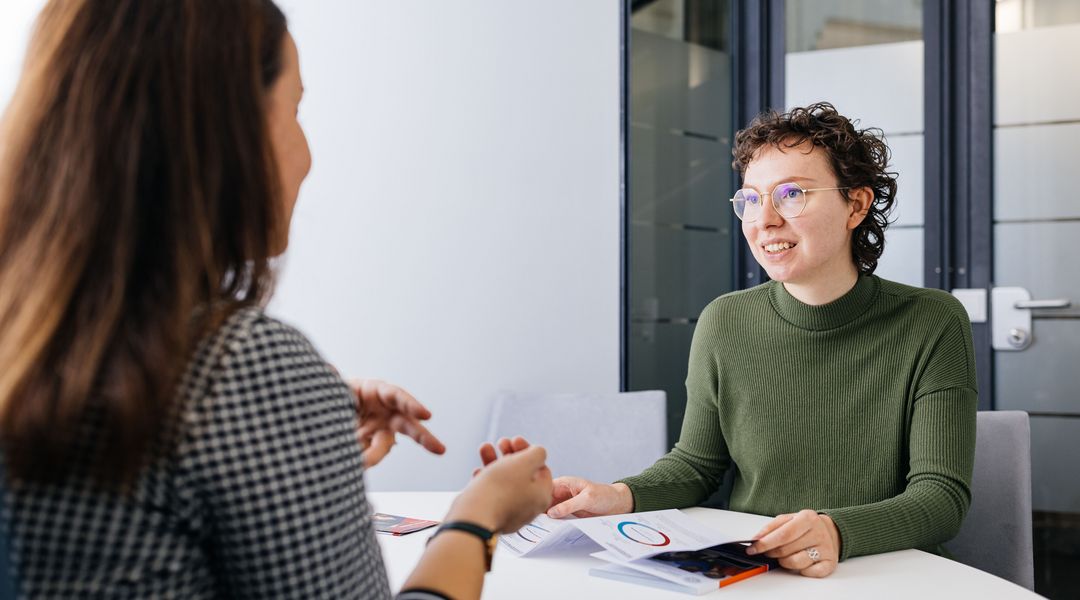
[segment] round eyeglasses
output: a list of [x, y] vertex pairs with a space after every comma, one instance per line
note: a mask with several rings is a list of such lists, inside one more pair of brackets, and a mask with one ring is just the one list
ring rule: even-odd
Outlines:
[[[796, 218], [805, 210], [807, 193], [819, 191], [847, 190], [847, 187], [836, 187], [805, 189], [795, 183], [783, 183], [774, 187], [769, 195], [776, 212], [784, 218]], [[759, 218], [764, 208], [764, 204], [758, 191], [752, 188], [744, 188], [737, 191], [730, 201], [737, 217], [744, 222], [754, 222]]]

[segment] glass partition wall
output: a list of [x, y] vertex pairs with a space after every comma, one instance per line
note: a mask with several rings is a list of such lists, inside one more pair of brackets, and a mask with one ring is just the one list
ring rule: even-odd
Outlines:
[[[1075, 466], [1080, 448], [1080, 286], [1080, 265], [1066, 249], [1080, 236], [1080, 203], [1068, 194], [1076, 138], [1080, 130], [1080, 2], [1070, 0], [706, 0], [634, 0], [628, 4], [626, 137], [627, 149], [625, 364], [624, 389], [663, 389], [669, 394], [668, 439], [676, 442], [684, 409], [687, 358], [697, 315], [714, 297], [748, 284], [735, 251], [741, 237], [726, 201], [736, 186], [730, 155], [733, 132], [746, 124], [733, 119], [760, 109], [732, 103], [770, 97], [779, 109], [826, 100], [864, 127], [881, 128], [893, 152], [892, 169], [900, 175], [897, 202], [878, 275], [912, 285], [964, 289], [986, 297], [970, 307], [980, 376], [980, 407], [1030, 413], [1036, 592], [1051, 598], [1074, 598], [1080, 589], [1080, 478]], [[1026, 323], [1009, 330], [1002, 307]]]
[[668, 394], [668, 429], [671, 442], [678, 438], [685, 401], [685, 376], [691, 338], [699, 313], [712, 299], [732, 289], [732, 214], [727, 202], [732, 190], [731, 152], [732, 116], [731, 57], [729, 47], [729, 9], [727, 0], [634, 2], [629, 29], [629, 154], [627, 225], [628, 291], [627, 390], [662, 389]]

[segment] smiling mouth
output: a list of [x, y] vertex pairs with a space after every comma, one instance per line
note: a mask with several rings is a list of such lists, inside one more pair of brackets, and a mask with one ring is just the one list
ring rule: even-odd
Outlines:
[[773, 243], [762, 245], [762, 248], [769, 254], [773, 254], [780, 253], [789, 249], [794, 248], [797, 244], [789, 242], [780, 242], [778, 243]]

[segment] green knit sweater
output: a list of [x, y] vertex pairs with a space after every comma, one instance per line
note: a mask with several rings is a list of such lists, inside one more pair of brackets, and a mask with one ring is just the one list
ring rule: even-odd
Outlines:
[[940, 544], [956, 535], [970, 502], [970, 483], [975, 445], [976, 376], [969, 320], [961, 304], [946, 292], [911, 287], [864, 275], [846, 295], [824, 306], [803, 305], [776, 282], [721, 296], [704, 309], [694, 333], [686, 382], [688, 398], [680, 439], [673, 450], [639, 475], [622, 480], [632, 490], [636, 511], [694, 506], [714, 494], [728, 467], [735, 469], [730, 509], [771, 516], [809, 508], [831, 516], [842, 538], [841, 558], [912, 548], [941, 553]]

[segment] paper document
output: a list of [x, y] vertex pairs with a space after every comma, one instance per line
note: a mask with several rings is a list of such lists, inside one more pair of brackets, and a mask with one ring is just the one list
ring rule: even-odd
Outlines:
[[749, 528], [744, 526], [742, 530], [716, 531], [702, 524], [677, 509], [580, 519], [573, 524], [621, 562], [627, 562], [666, 552], [697, 550], [719, 544], [750, 540], [760, 527]]
[[541, 514], [531, 522], [514, 533], [500, 536], [500, 544], [519, 556], [524, 556], [567, 549], [586, 545], [590, 546], [595, 545], [585, 534], [575, 527], [576, 519], [556, 520]]

